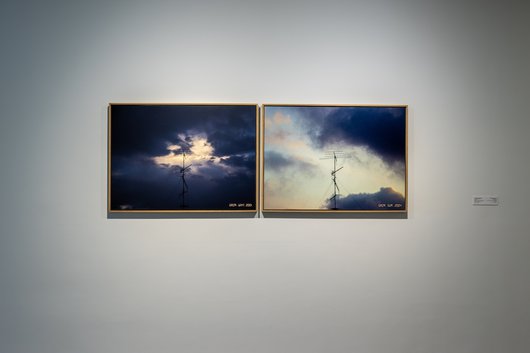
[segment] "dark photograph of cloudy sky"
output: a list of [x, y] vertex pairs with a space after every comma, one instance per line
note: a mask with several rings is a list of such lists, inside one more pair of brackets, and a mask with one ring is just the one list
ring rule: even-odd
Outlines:
[[118, 211], [192, 211], [256, 211], [257, 169], [256, 155], [257, 145], [257, 105], [163, 105], [111, 104], [109, 108], [109, 212]]
[[407, 106], [315, 106], [265, 105], [263, 127], [264, 131], [263, 150], [264, 159], [263, 166], [263, 211], [280, 211], [285, 210], [308, 211], [364, 211], [369, 212], [386, 211], [406, 212], [406, 162]]

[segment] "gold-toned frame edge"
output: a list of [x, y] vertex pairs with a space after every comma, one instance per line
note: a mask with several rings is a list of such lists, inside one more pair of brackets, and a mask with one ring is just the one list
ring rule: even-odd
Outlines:
[[[259, 213], [259, 199], [258, 195], [259, 191], [259, 133], [260, 107], [258, 103], [214, 103], [210, 102], [204, 103], [154, 103], [136, 102], [132, 103], [120, 102], [109, 102], [107, 109], [107, 214], [208, 214], [237, 213], [242, 214]], [[255, 180], [255, 204], [253, 209], [235, 210], [112, 210], [111, 206], [111, 119], [112, 121], [111, 110], [112, 106], [121, 106], [137, 106], [253, 106], [256, 108], [255, 113], [255, 140], [256, 152], [255, 171], [256, 175]]]
[[[291, 103], [285, 104], [261, 104], [261, 135], [260, 154], [262, 161], [260, 170], [261, 189], [260, 187], [261, 197], [260, 212], [265, 213], [305, 213], [310, 214], [314, 213], [327, 214], [403, 214], [408, 214], [408, 125], [408, 116], [409, 104], [295, 104]], [[405, 208], [402, 210], [336, 210], [314, 209], [265, 209], [265, 180], [264, 175], [265, 171], [264, 158], [264, 144], [265, 122], [265, 107], [355, 107], [364, 107], [389, 108], [393, 107], [398, 108], [405, 108], [405, 196]]]

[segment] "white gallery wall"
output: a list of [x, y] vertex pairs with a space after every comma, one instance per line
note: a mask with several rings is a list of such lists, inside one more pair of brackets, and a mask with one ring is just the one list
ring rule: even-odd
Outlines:
[[[530, 351], [530, 149], [527, 140], [530, 129], [530, 3], [526, 1], [337, 1], [162, 1], [3, 1], [0, 13], [1, 124], [0, 129], [0, 353], [134, 353], [139, 352], [228, 353], [344, 353], [525, 353]], [[107, 106], [109, 102], [190, 102], [392, 104], [409, 104], [409, 219], [275, 219], [108, 219], [106, 214]], [[471, 204], [472, 195], [498, 195], [499, 207], [478, 207]]]

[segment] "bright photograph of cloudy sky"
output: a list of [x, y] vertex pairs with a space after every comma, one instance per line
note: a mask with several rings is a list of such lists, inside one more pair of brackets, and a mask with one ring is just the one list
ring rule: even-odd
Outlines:
[[265, 105], [263, 127], [263, 210], [297, 210], [390, 211], [406, 211], [406, 164], [407, 106], [315, 106]]

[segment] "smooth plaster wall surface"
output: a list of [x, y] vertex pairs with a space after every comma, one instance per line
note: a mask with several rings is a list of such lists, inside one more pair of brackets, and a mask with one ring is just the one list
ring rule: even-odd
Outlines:
[[[530, 9], [528, 1], [212, 1], [3, 1], [0, 14], [1, 61], [0, 198], [0, 353], [272, 352], [329, 353], [525, 353], [530, 351], [530, 188], [529, 115]], [[108, 102], [208, 102], [409, 104], [409, 219], [106, 219], [106, 109]], [[477, 194], [499, 195], [500, 207], [472, 207], [471, 196]]]

